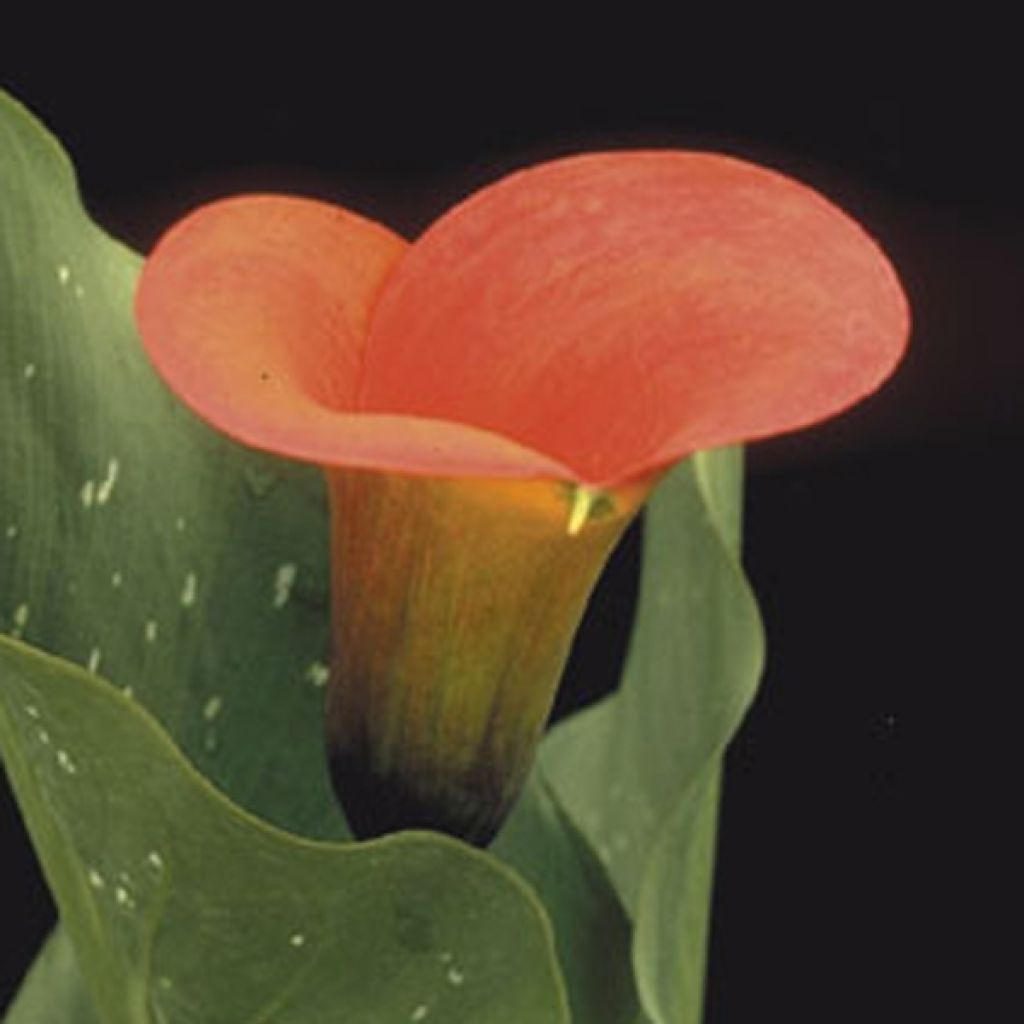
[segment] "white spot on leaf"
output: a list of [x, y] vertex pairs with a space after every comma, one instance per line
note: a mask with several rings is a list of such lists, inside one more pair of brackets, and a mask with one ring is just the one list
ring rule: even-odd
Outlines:
[[175, 527], [178, 532], [184, 532], [186, 528], [186, 519], [182, 516], [178, 516], [175, 522]]
[[447, 972], [447, 981], [453, 986], [461, 986], [465, 980], [465, 973], [454, 966], [450, 966]]
[[158, 622], [154, 619], [150, 619], [145, 623], [144, 633], [145, 639], [147, 643], [153, 643], [156, 641], [158, 634]]
[[83, 484], [80, 491], [80, 500], [84, 508], [90, 508], [94, 505], [96, 485], [94, 481], [90, 479]]
[[9, 540], [13, 540], [18, 536], [19, 530], [17, 524], [11, 523], [5, 528], [5, 537]]
[[71, 275], [70, 269], [66, 264], [62, 264], [57, 267], [57, 276], [61, 285], [65, 285], [69, 282]]
[[96, 674], [100, 666], [102, 658], [102, 653], [98, 647], [93, 647], [90, 652], [87, 664], [87, 668], [90, 673]]
[[124, 886], [118, 885], [115, 889], [115, 898], [118, 905], [127, 910], [131, 910], [135, 908], [136, 904], [134, 899], [131, 894]]
[[37, 720], [41, 717], [38, 708], [32, 704], [25, 705], [25, 713], [31, 718]]
[[296, 948], [302, 947], [306, 943], [306, 938], [304, 934], [296, 932], [291, 935], [289, 941], [292, 946]]
[[123, 583], [123, 577], [121, 571], [114, 571], [111, 577], [111, 585], [115, 588], [120, 588]]
[[99, 505], [105, 505], [110, 499], [115, 484], [119, 474], [119, 461], [115, 458], [111, 458], [108, 462], [106, 474], [105, 478], [100, 482], [96, 491], [96, 503]]
[[327, 665], [319, 661], [314, 661], [308, 668], [305, 674], [305, 678], [316, 688], [322, 688], [327, 684], [329, 677], [329, 669]]
[[23, 376], [26, 381], [32, 380], [36, 376], [37, 368], [35, 364], [30, 362], [25, 365], [23, 371]]
[[153, 850], [148, 853], [147, 860], [151, 867], [155, 870], [162, 871], [164, 867], [164, 862], [162, 857], [157, 851]]
[[62, 749], [56, 750], [56, 759], [60, 768], [69, 774], [76, 774], [77, 768], [69, 754]]
[[223, 705], [223, 700], [218, 694], [210, 698], [206, 703], [203, 709], [203, 717], [208, 721], [213, 721], [219, 714]]
[[282, 608], [288, 601], [297, 576], [297, 566], [293, 563], [285, 563], [278, 567], [275, 578], [273, 604], [274, 608]]
[[414, 1022], [419, 1022], [425, 1020], [429, 1013], [429, 1007], [425, 1004], [419, 1004], [413, 1011], [409, 1019]]
[[89, 883], [94, 889], [101, 889], [105, 887], [105, 882], [101, 874], [94, 868], [90, 868], [87, 875]]
[[29, 606], [25, 603], [21, 603], [15, 609], [13, 613], [13, 627], [11, 631], [11, 636], [16, 639], [22, 638], [30, 616], [30, 611]]
[[195, 572], [188, 572], [185, 578], [180, 598], [182, 606], [187, 607], [193, 606], [196, 602], [198, 591], [198, 580]]

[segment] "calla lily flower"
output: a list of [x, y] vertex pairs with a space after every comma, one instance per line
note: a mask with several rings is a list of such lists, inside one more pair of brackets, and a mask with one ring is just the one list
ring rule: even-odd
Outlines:
[[137, 297], [137, 319], [148, 354], [171, 388], [208, 423], [246, 444], [324, 467], [331, 504], [333, 653], [327, 701], [328, 747], [336, 790], [357, 836], [406, 827], [432, 827], [485, 844], [502, 822], [528, 771], [586, 601], [612, 547], [665, 470], [698, 450], [776, 435], [829, 417], [876, 389], [899, 361], [909, 332], [906, 302], [889, 262], [861, 228], [812, 190], [772, 171], [715, 154], [654, 151], [583, 155], [543, 164], [509, 176], [452, 208], [411, 245], [382, 226], [323, 202], [262, 194], [205, 205], [168, 231], [145, 265]]

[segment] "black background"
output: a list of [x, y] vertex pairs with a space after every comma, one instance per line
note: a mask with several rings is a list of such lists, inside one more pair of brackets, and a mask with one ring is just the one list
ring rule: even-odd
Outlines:
[[[465, 192], [519, 165], [573, 151], [641, 145], [715, 149], [769, 164], [814, 185], [861, 221], [889, 252], [910, 296], [916, 326], [907, 359], [887, 388], [842, 418], [798, 435], [762, 443], [750, 450], [745, 560], [767, 623], [769, 664], [760, 694], [728, 756], [710, 955], [707, 1023], [915, 1020], [913, 976], [977, 886], [949, 865], [983, 832], [987, 806], [976, 773], [981, 732], [994, 739], [1019, 671], [997, 649], [1013, 633], [1012, 608], [1000, 585], [1013, 578], [1015, 513], [1007, 484], [1020, 460], [1021, 165], [1011, 144], [1015, 82], [997, 80], [1003, 58], [963, 37], [941, 44], [917, 27], [839, 22], [783, 49], [747, 22], [710, 39], [699, 28], [589, 22], [568, 31], [504, 21], [456, 24], [441, 50], [404, 22], [370, 33], [348, 23], [313, 48], [309, 37], [257, 53], [243, 24], [201, 56], [189, 46], [152, 53], [154, 29], [102, 58], [73, 65], [30, 59], [8, 44], [0, 81], [41, 116], [73, 155], [88, 208], [111, 232], [144, 251], [171, 220], [206, 198], [253, 189], [298, 192], [338, 201], [413, 235]], [[2, 931], [0, 998], [9, 995], [53, 915], [8, 795], [0, 797]], [[635, 535], [588, 615], [561, 706], [586, 698], [624, 641], [636, 551]]]

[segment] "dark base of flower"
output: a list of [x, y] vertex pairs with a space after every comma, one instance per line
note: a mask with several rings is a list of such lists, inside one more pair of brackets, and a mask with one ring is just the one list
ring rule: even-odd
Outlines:
[[335, 752], [330, 758], [330, 772], [335, 794], [344, 812], [353, 835], [358, 839], [368, 839], [403, 830], [427, 829], [447, 834], [479, 847], [486, 847], [496, 835], [508, 811], [508, 800], [496, 800], [491, 787], [483, 779], [478, 787], [469, 787], [469, 792], [456, 796], [451, 794], [427, 795], [419, 787], [400, 778], [375, 775], [366, 770], [365, 764]]

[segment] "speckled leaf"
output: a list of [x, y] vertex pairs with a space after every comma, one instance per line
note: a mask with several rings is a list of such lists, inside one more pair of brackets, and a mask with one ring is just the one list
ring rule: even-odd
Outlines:
[[647, 513], [640, 600], [622, 687], [614, 697], [557, 727], [542, 746], [543, 766], [563, 804], [599, 852], [636, 926], [634, 964], [645, 1012], [659, 1024], [697, 1024], [700, 1018], [720, 760], [755, 691], [763, 656], [763, 637], [756, 605], [738, 563], [742, 462], [737, 449], [697, 455], [678, 467], [661, 486]]
[[[326, 521], [320, 474], [242, 449], [201, 425], [164, 390], [141, 353], [130, 310], [140, 259], [95, 228], [81, 208], [69, 162], [54, 140], [17, 103], [0, 93], [0, 631], [78, 663], [153, 713], [194, 766], [237, 804], [271, 823], [308, 838], [345, 838], [348, 833], [330, 795], [323, 766], [320, 707], [327, 649]], [[555, 811], [539, 783], [532, 783], [500, 853], [541, 891], [558, 933], [558, 949], [575, 1007], [595, 1024], [618, 1024], [637, 1004], [628, 968], [629, 927], [607, 877], [564, 815]], [[59, 1018], [77, 991], [63, 939], [33, 970], [33, 999], [51, 999], [46, 1013]], [[42, 1003], [20, 1001], [9, 1020], [14, 1024], [36, 1020]], [[594, 998], [611, 978], [610, 998]]]
[[552, 951], [550, 926], [526, 885], [493, 858], [433, 833], [405, 833], [362, 845], [296, 839], [237, 808], [204, 780], [139, 704], [84, 670], [0, 637], [0, 750], [98, 1009], [106, 1024], [136, 1024], [143, 1019], [176, 1023], [273, 1020], [277, 1024], [439, 1020], [472, 1024], [565, 1024], [569, 1019]]
[[142, 354], [131, 317], [140, 259], [97, 229], [81, 209], [70, 164], [53, 139], [12, 102], [0, 93], [0, 629], [128, 687], [166, 725], [197, 768], [237, 801], [282, 826], [314, 836], [344, 836], [345, 826], [329, 792], [319, 746], [321, 689], [326, 655], [326, 539], [323, 489], [318, 472], [244, 450], [199, 424], [165, 389]]

